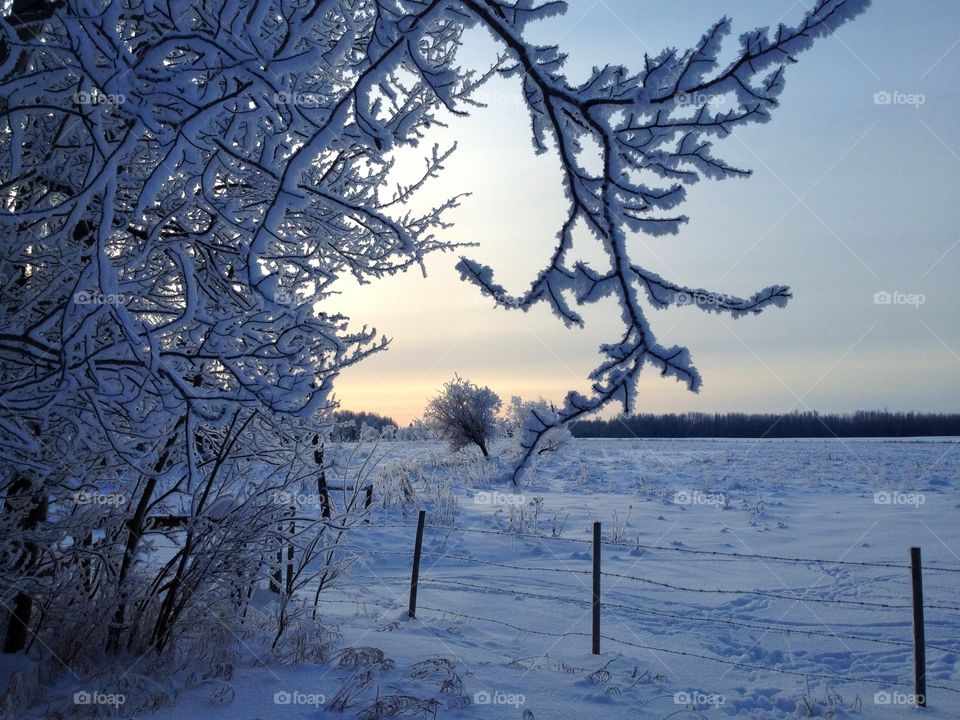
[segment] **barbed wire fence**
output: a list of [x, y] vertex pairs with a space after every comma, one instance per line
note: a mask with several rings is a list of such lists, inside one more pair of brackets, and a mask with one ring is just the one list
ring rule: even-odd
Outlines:
[[[593, 654], [600, 654], [601, 642], [654, 652], [697, 659], [748, 670], [839, 682], [853, 682], [914, 689], [913, 697], [918, 706], [926, 706], [929, 688], [960, 696], [960, 688], [926, 682], [926, 651], [955, 655], [959, 648], [925, 642], [923, 609], [960, 613], [960, 605], [923, 602], [922, 573], [943, 574], [952, 578], [960, 569], [938, 562], [921, 568], [919, 548], [911, 548], [911, 563], [842, 560], [710, 550], [602, 539], [601, 523], [595, 521], [593, 540], [447, 525], [431, 525], [429, 529], [439, 534], [457, 533], [527, 539], [543, 542], [572, 543], [592, 550], [593, 570], [562, 568], [482, 559], [465, 555], [423, 549], [426, 511], [420, 511], [417, 524], [376, 525], [377, 529], [400, 529], [415, 533], [408, 613], [411, 618], [423, 611], [497, 625], [521, 633], [553, 638], [591, 638]], [[790, 669], [628, 640], [600, 632], [603, 610], [624, 612], [654, 618], [707, 624], [793, 636], [821, 637], [879, 646], [913, 649], [914, 681]], [[705, 559], [722, 558], [732, 562], [771, 562], [902, 571], [910, 574], [912, 594], [908, 602], [886, 602], [841, 598], [808, 597], [804, 594], [751, 589], [703, 588], [660, 581], [628, 573], [602, 570], [601, 549], [605, 547], [644, 553], [644, 557], [656, 561], [652, 553], [663, 552]], [[602, 595], [602, 579], [606, 577], [669, 592], [726, 596], [749, 596], [908, 615], [914, 638], [906, 640], [704, 615], [695, 615], [618, 602]], [[538, 600], [565, 603], [588, 609], [592, 614], [592, 630], [557, 632], [526, 627], [513, 622], [448, 609], [418, 602], [418, 593], [422, 585], [488, 594], [506, 594]], [[485, 580], [483, 585], [434, 573], [444, 561], [530, 573], [579, 576], [593, 581], [591, 591], [579, 597], [556, 593], [546, 594], [511, 588], [496, 587]], [[410, 550], [371, 549], [363, 551], [373, 556], [411, 557]], [[407, 576], [390, 575], [359, 576], [355, 578], [381, 582], [402, 582]], [[428, 576], [420, 577], [421, 558], [434, 560]]]

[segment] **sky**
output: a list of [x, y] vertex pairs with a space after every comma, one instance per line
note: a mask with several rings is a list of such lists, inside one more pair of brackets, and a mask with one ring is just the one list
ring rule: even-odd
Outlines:
[[[960, 410], [960, 141], [960, 3], [955, 0], [875, 0], [868, 12], [818, 43], [787, 70], [786, 89], [771, 123], [746, 127], [715, 143], [716, 153], [734, 165], [754, 170], [751, 178], [697, 183], [680, 210], [691, 218], [676, 237], [638, 237], [635, 261], [679, 283], [745, 296], [771, 284], [789, 284], [795, 295], [787, 307], [736, 320], [688, 307], [649, 312], [649, 319], [661, 345], [686, 345], [705, 381], [699, 395], [649, 369], [640, 381], [638, 412], [786, 412], [813, 409], [831, 412], [881, 408], [943, 412]], [[478, 93], [489, 105], [440, 129], [433, 142], [459, 145], [441, 178], [427, 186], [419, 202], [435, 204], [454, 192], [472, 193], [448, 218], [454, 224], [442, 238], [478, 246], [428, 257], [426, 279], [417, 269], [363, 286], [342, 278], [334, 304], [358, 325], [370, 324], [392, 340], [388, 349], [343, 372], [334, 389], [342, 407], [383, 413], [404, 424], [421, 415], [426, 402], [454, 373], [495, 390], [506, 402], [512, 395], [560, 401], [568, 390], [588, 391], [587, 373], [599, 362], [598, 346], [619, 334], [619, 311], [609, 303], [584, 308], [585, 328], [569, 330], [543, 306], [526, 313], [496, 308], [453, 269], [461, 253], [492, 266], [507, 290], [521, 294], [548, 258], [564, 207], [556, 154], [535, 155], [517, 81], [494, 79]], [[567, 54], [570, 80], [582, 80], [594, 65], [621, 64], [632, 69], [667, 46], [688, 47], [724, 13], [733, 19], [732, 53], [738, 34], [758, 26], [798, 22], [810, 0], [570, 0], [567, 14], [528, 27], [527, 38], [541, 44], [557, 43]], [[463, 62], [483, 65], [497, 50], [485, 34], [466, 36]]]

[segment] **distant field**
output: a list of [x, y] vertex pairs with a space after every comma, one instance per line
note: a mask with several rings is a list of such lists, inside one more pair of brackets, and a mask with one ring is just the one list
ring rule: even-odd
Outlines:
[[[960, 439], [881, 441], [577, 440], [542, 461], [521, 492], [492, 480], [496, 468], [448, 455], [438, 443], [389, 443], [380, 447], [376, 521], [353, 537], [363, 558], [335, 588], [322, 592], [324, 619], [338, 626], [348, 644], [379, 647], [397, 665], [378, 674], [377, 692], [430, 696], [441, 718], [520, 718], [526, 709], [537, 719], [580, 718], [825, 717], [911, 718], [912, 669], [909, 546], [923, 547], [930, 718], [953, 718], [960, 703], [960, 574], [958, 506]], [[261, 717], [271, 717], [273, 686], [334, 695], [352, 676], [349, 668], [305, 666], [237, 687], [238, 702], [265, 705]], [[604, 529], [601, 656], [590, 655], [591, 529], [597, 519]], [[428, 509], [417, 620], [405, 620], [416, 505]], [[449, 690], [408, 670], [427, 658], [451, 662], [459, 683]], [[416, 503], [401, 508], [398, 490], [407, 479], [418, 494]], [[288, 708], [282, 718], [316, 717], [304, 709]], [[234, 718], [234, 710], [213, 708], [207, 718]]]

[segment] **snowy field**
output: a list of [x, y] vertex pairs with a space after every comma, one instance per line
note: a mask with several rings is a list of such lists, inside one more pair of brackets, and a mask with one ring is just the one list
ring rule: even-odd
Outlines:
[[[351, 536], [359, 559], [335, 587], [321, 592], [324, 621], [343, 638], [326, 663], [262, 668], [249, 656], [230, 681], [232, 702], [217, 704], [209, 687], [182, 692], [177, 703], [148, 717], [160, 720], [202, 717], [214, 720], [415, 717], [496, 719], [639, 718], [913, 717], [909, 547], [923, 550], [928, 674], [928, 718], [960, 718], [960, 525], [959, 521], [960, 439], [924, 441], [704, 441], [576, 440], [542, 461], [519, 495], [493, 480], [497, 466], [453, 456], [434, 443], [388, 443], [377, 448], [374, 520]], [[602, 654], [591, 655], [591, 542], [593, 521], [602, 522]], [[406, 613], [417, 508], [428, 511], [416, 620]]]

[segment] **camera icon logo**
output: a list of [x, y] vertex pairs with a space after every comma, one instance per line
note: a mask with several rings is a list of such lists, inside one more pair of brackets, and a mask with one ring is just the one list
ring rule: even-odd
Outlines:
[[284, 705], [288, 705], [292, 703], [293, 698], [290, 692], [284, 691], [279, 691], [275, 693], [273, 698], [274, 704]]
[[879, 291], [874, 294], [873, 298], [874, 304], [881, 305], [888, 305], [892, 303], [892, 296], [890, 292], [884, 291]]
[[888, 105], [892, 104], [893, 98], [892, 94], [888, 91], [879, 91], [874, 94], [874, 104], [879, 105]]
[[79, 691], [74, 693], [73, 700], [74, 704], [81, 705], [88, 705], [93, 702], [93, 698], [90, 692], [86, 691]]
[[482, 690], [475, 693], [473, 700], [474, 704], [480, 705], [484, 705], [492, 703], [492, 697], [490, 693]]

